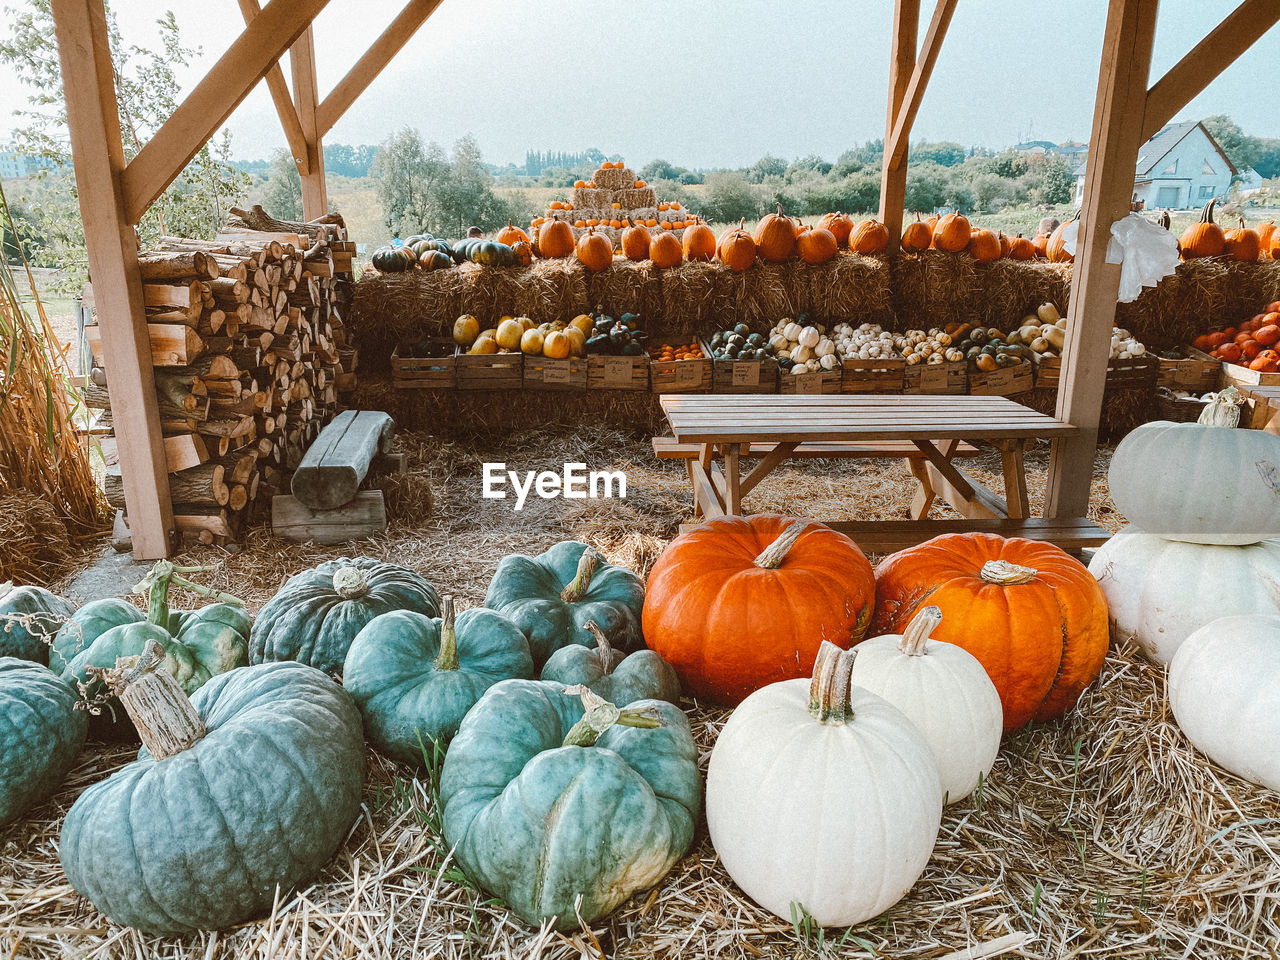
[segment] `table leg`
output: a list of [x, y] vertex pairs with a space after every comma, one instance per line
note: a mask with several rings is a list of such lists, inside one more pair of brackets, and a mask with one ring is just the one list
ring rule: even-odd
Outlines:
[[717, 488], [716, 479], [713, 475], [715, 465], [708, 471], [698, 459], [691, 462], [691, 469], [696, 512], [707, 520], [714, 519], [725, 514], [720, 492]]
[[910, 517], [914, 520], [922, 520], [927, 518], [936, 494], [930, 479], [927, 465], [919, 458], [906, 458], [906, 463], [911, 472], [918, 482], [918, 487], [911, 504], [910, 511]]
[[799, 441], [778, 442], [740, 482], [740, 495], [744, 496], [786, 459], [799, 445]]
[[724, 450], [725, 496], [724, 506], [727, 513], [731, 515], [741, 515], [741, 499], [739, 462], [741, 449], [741, 445], [736, 443], [729, 443]]
[[1026, 480], [1024, 458], [1024, 441], [1016, 439], [995, 442], [1001, 452], [1005, 490], [1005, 496], [1010, 518], [1021, 519], [1029, 516], [1030, 511], [1028, 490]]

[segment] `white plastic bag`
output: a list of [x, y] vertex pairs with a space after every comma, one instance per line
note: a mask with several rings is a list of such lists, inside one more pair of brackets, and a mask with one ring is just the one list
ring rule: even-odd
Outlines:
[[1112, 224], [1106, 259], [1108, 263], [1118, 263], [1122, 267], [1118, 296], [1118, 302], [1131, 302], [1139, 296], [1143, 286], [1156, 286], [1162, 278], [1175, 272], [1179, 262], [1176, 240], [1170, 231], [1133, 213]]

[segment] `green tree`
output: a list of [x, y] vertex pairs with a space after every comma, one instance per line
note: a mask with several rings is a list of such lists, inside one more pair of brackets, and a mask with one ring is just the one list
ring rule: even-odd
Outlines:
[[747, 180], [752, 183], [763, 183], [769, 177], [783, 177], [786, 173], [788, 165], [783, 159], [767, 154], [747, 169]]
[[738, 172], [716, 172], [706, 176], [706, 190], [703, 195], [701, 214], [711, 221], [732, 223], [742, 219], [754, 220], [764, 212], [760, 188], [751, 184]]
[[291, 220], [300, 220], [303, 215], [301, 180], [296, 164], [288, 151], [281, 150], [274, 155], [262, 193], [262, 203], [267, 212], [278, 219]]
[[1261, 145], [1257, 138], [1245, 134], [1240, 126], [1228, 115], [1214, 115], [1201, 120], [1203, 126], [1217, 142], [1233, 165], [1242, 171], [1246, 168], [1254, 165], [1257, 160]]
[[508, 207], [492, 191], [492, 177], [484, 162], [477, 142], [469, 133], [455, 143], [450, 174], [434, 199], [433, 212], [438, 220], [433, 219], [431, 230], [438, 226], [459, 237], [471, 226], [477, 226], [486, 231], [493, 230], [508, 220]]
[[381, 144], [374, 158], [371, 173], [376, 182], [376, 193], [384, 212], [384, 221], [394, 235], [409, 235], [426, 229], [435, 212], [432, 208], [433, 195], [442, 189], [450, 174], [449, 163], [437, 143], [425, 148], [417, 130], [404, 128]]
[[947, 170], [934, 162], [909, 165], [904, 197], [905, 210], [928, 213], [944, 204], [946, 197]]
[[911, 147], [909, 151], [910, 158], [917, 162], [933, 162], [945, 167], [955, 166], [964, 162], [966, 153], [964, 148], [956, 142], [922, 142]]
[[1068, 158], [1059, 156], [1049, 156], [1033, 172], [1033, 182], [1030, 188], [1028, 200], [1034, 204], [1065, 204], [1071, 201], [1075, 191], [1076, 183], [1075, 169], [1078, 163]]

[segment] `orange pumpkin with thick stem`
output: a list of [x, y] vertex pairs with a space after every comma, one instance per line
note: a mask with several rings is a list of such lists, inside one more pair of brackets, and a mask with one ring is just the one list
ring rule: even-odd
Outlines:
[[621, 239], [621, 246], [623, 254], [628, 260], [639, 261], [649, 259], [651, 236], [647, 228], [638, 225], [627, 228], [623, 233]]
[[1068, 225], [1076, 221], [1079, 216], [1078, 212], [1074, 217], [1060, 224], [1047, 239], [1045, 249], [1045, 257], [1052, 262], [1071, 263], [1074, 259], [1074, 255], [1066, 249], [1064, 235]]
[[1031, 241], [1025, 238], [1021, 233], [1012, 238], [1008, 238], [1008, 249], [1005, 254], [1009, 259], [1020, 260], [1030, 260], [1035, 258], [1037, 254], [1036, 248]]
[[932, 242], [932, 226], [926, 221], [922, 221], [917, 212], [915, 221], [907, 224], [903, 231], [900, 243], [903, 252], [914, 253], [921, 252], [929, 248]]
[[712, 230], [704, 224], [696, 223], [686, 228], [682, 240], [682, 249], [684, 258], [690, 262], [699, 261], [706, 262], [714, 259], [716, 248], [716, 239]]
[[817, 225], [831, 232], [836, 239], [838, 245], [846, 245], [850, 234], [854, 227], [852, 218], [841, 212], [826, 213], [819, 221]]
[[866, 255], [872, 255], [882, 253], [887, 247], [889, 236], [887, 228], [880, 221], [873, 219], [866, 219], [859, 222], [853, 229], [848, 238], [848, 248], [854, 252]]
[[941, 217], [934, 228], [932, 244], [934, 248], [947, 252], [960, 252], [968, 246], [971, 235], [971, 229], [969, 221], [962, 214], [954, 213]]
[[717, 254], [722, 262], [735, 272], [742, 272], [748, 269], [754, 264], [756, 257], [755, 243], [745, 228], [745, 221], [741, 220], [738, 227], [730, 227], [720, 237], [717, 246]]
[[649, 257], [658, 268], [667, 268], [677, 266], [682, 262], [683, 252], [680, 241], [671, 232], [667, 231], [654, 236], [650, 242]]
[[900, 633], [923, 606], [936, 606], [943, 612], [943, 625], [932, 633], [933, 639], [962, 646], [982, 663], [999, 692], [1004, 712], [1004, 731], [1015, 731], [1030, 722], [1057, 719], [1074, 705], [1084, 689], [1098, 677], [1109, 643], [1107, 604], [1099, 584], [1082, 564], [1052, 544], [989, 534], [947, 534], [884, 559], [877, 569], [877, 598], [871, 635]]
[[588, 228], [588, 232], [579, 239], [576, 246], [576, 257], [589, 271], [598, 272], [605, 270], [612, 264], [613, 254], [612, 243], [606, 235], [596, 233], [594, 228]]
[[1222, 228], [1213, 221], [1213, 209], [1217, 198], [1211, 198], [1202, 209], [1200, 220], [1186, 228], [1179, 241], [1183, 258], [1187, 260], [1198, 258], [1218, 256], [1224, 252], [1226, 241]]
[[833, 234], [824, 228], [809, 228], [805, 227], [798, 233], [796, 244], [797, 255], [806, 263], [815, 264], [825, 263], [835, 257], [838, 251], [838, 244]]
[[795, 223], [784, 214], [780, 203], [777, 203], [777, 214], [768, 214], [759, 221], [753, 235], [753, 239], [760, 257], [770, 262], [782, 262], [789, 258], [794, 250], [797, 237], [797, 228]]
[[972, 231], [969, 246], [969, 252], [977, 262], [988, 262], [1001, 258], [1001, 243], [996, 234], [988, 230], [980, 228]]
[[555, 258], [566, 257], [574, 253], [575, 245], [572, 229], [567, 222], [561, 220], [557, 215], [553, 219], [543, 223], [539, 230], [538, 237], [538, 251], [540, 256], [546, 258]]
[[507, 225], [498, 231], [496, 237], [496, 241], [510, 246], [518, 242], [523, 242], [527, 243], [531, 240], [528, 235], [522, 228], [514, 226], [510, 219]]
[[646, 644], [673, 665], [687, 693], [723, 704], [736, 704], [753, 691], [774, 682], [808, 675], [824, 638], [844, 647], [863, 639], [871, 616], [875, 587], [871, 566], [855, 542], [822, 524], [774, 515], [754, 515], [746, 517], [728, 516], [709, 521], [673, 541], [655, 563], [647, 583], [642, 623]]
[[1258, 234], [1251, 229], [1242, 227], [1225, 231], [1224, 254], [1237, 261], [1248, 262], [1259, 260], [1260, 248]]

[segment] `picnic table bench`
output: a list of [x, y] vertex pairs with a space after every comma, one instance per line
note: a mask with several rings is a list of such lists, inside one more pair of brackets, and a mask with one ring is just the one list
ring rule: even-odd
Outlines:
[[[828, 524], [852, 536], [869, 553], [896, 550], [947, 532], [979, 530], [1051, 541], [1069, 550], [1104, 543], [1110, 534], [1084, 518], [1031, 518], [1023, 453], [1036, 440], [1070, 436], [1077, 428], [1002, 397], [947, 396], [663, 394], [660, 403], [675, 436], [654, 438], [654, 452], [661, 458], [685, 459], [693, 491], [695, 520], [742, 514], [742, 498], [787, 459], [827, 457], [903, 457], [919, 485], [907, 521], [838, 521]], [[961, 469], [954, 461], [979, 455], [976, 440], [992, 444], [1000, 452], [1005, 490], [1003, 498]], [[959, 513], [963, 520], [928, 520], [929, 510], [939, 497]], [[743, 461], [758, 461], [744, 473]]]

